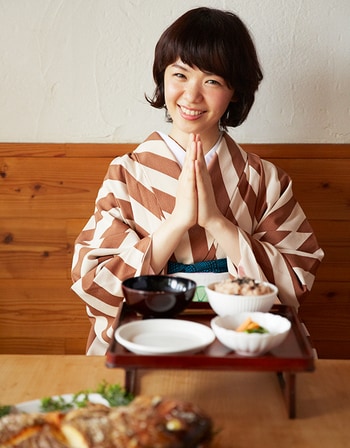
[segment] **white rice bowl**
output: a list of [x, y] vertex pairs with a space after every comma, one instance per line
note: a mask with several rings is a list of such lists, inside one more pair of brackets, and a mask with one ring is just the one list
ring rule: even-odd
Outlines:
[[231, 315], [248, 311], [253, 312], [259, 311], [260, 312], [269, 312], [275, 302], [278, 303], [277, 295], [278, 293], [278, 288], [273, 284], [266, 282], [260, 282], [269, 287], [270, 291], [266, 294], [258, 295], [239, 295], [229, 294], [217, 291], [214, 290], [214, 283], [210, 284], [205, 288], [209, 303], [214, 312], [220, 316]]

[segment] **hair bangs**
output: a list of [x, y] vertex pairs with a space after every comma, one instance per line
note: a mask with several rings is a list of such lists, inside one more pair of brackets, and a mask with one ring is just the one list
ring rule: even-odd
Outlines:
[[188, 38], [184, 35], [182, 35], [180, 40], [176, 44], [173, 54], [174, 59], [171, 63], [180, 58], [182, 62], [192, 67], [196, 67], [202, 71], [220, 76], [232, 87], [230, 84], [230, 68], [228, 67], [226, 54], [221, 38], [218, 42], [206, 33], [199, 33], [194, 36], [191, 33]]

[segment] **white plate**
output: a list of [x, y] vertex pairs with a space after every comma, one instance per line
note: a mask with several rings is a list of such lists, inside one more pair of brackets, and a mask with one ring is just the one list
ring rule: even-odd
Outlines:
[[208, 327], [198, 323], [183, 320], [173, 319], [150, 319], [127, 323], [119, 327], [115, 333], [115, 337], [118, 342], [130, 351], [137, 354], [151, 355], [164, 354], [186, 354], [195, 353], [203, 349], [213, 342], [215, 338], [214, 332]]
[[[23, 402], [14, 406], [18, 411], [28, 413], [38, 413], [43, 412], [41, 408], [41, 400], [39, 399]], [[96, 393], [88, 394], [89, 401], [93, 403], [103, 404], [109, 406], [108, 401], [103, 398], [100, 394]], [[65, 394], [63, 395], [51, 397], [54, 398], [62, 397], [66, 403], [72, 403], [74, 395], [72, 394]]]

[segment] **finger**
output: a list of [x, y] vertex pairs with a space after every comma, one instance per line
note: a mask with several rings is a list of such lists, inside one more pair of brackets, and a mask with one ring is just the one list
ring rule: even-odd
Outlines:
[[198, 194], [203, 195], [206, 189], [206, 173], [202, 163], [201, 160], [196, 160], [195, 163], [195, 167], [196, 183]]
[[205, 165], [205, 160], [203, 148], [203, 144], [202, 143], [199, 135], [198, 134], [196, 141], [196, 160], [198, 160], [203, 164]]
[[192, 133], [191, 132], [189, 139], [189, 148], [190, 160], [195, 160], [196, 158], [196, 149], [197, 145], [196, 140], [196, 135]]

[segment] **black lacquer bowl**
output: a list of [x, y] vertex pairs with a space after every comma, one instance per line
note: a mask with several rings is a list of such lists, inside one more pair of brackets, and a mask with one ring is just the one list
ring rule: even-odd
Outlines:
[[194, 296], [196, 288], [196, 283], [189, 279], [179, 277], [156, 275], [148, 275], [129, 278], [123, 281], [122, 288], [127, 305], [134, 310], [146, 318], [169, 318], [175, 316], [184, 310], [191, 302]]

